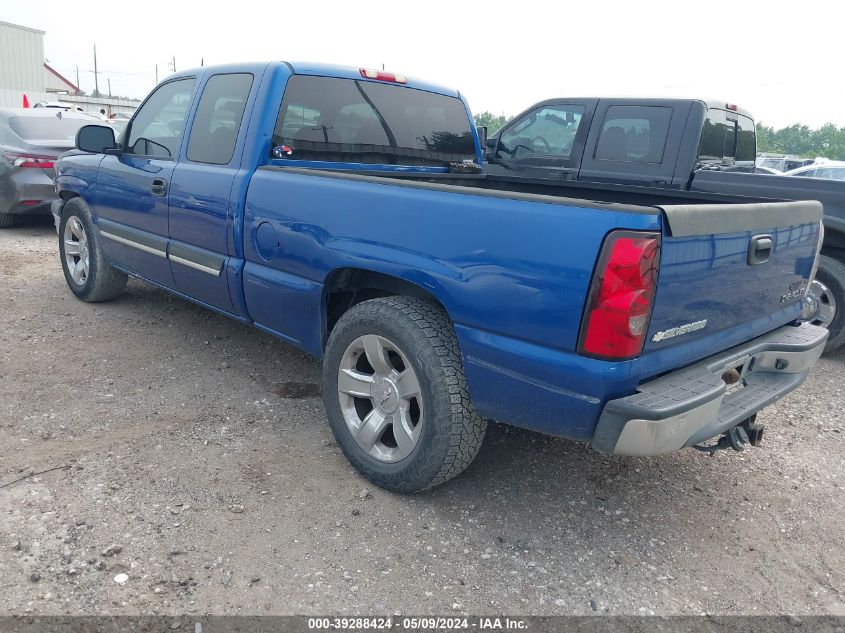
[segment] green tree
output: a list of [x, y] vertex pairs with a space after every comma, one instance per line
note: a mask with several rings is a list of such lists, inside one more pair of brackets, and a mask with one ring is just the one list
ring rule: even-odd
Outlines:
[[486, 126], [490, 135], [495, 134], [507, 122], [508, 118], [504, 114], [500, 115], [495, 115], [488, 111], [484, 111], [474, 116], [476, 126]]
[[757, 145], [758, 151], [799, 155], [805, 157], [824, 157], [836, 160], [845, 160], [845, 127], [838, 127], [832, 123], [826, 124], [814, 130], [805, 125], [795, 124], [776, 130], [772, 127], [757, 122]]

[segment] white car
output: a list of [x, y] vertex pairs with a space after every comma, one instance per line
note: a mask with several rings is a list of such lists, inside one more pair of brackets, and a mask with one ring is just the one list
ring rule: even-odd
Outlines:
[[809, 165], [785, 172], [784, 176], [796, 176], [808, 178], [831, 179], [829, 180], [845, 181], [845, 161], [827, 161], [823, 163]]

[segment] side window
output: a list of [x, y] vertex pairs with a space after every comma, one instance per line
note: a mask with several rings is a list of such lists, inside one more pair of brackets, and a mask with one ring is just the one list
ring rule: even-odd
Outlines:
[[158, 88], [139, 109], [132, 121], [126, 145], [126, 151], [134, 154], [168, 159], [175, 156], [181, 139], [195, 81], [192, 77], [166, 83]]
[[815, 178], [817, 173], [817, 169], [809, 169], [793, 175], [795, 175], [800, 177], [811, 178]]
[[598, 160], [647, 163], [662, 163], [673, 108], [664, 106], [611, 106], [608, 110], [600, 133], [594, 157]]
[[816, 169], [813, 177], [817, 178], [826, 179], [838, 180], [840, 181], [845, 180], [845, 168], [841, 167], [821, 167]]
[[538, 156], [552, 156], [566, 158], [570, 158], [574, 143], [585, 108], [577, 105], [558, 105], [543, 107], [533, 111], [501, 132], [495, 158], [506, 160], [513, 160], [533, 155]]
[[252, 73], [214, 75], [209, 79], [203, 91], [191, 129], [187, 154], [188, 159], [195, 162], [223, 165], [231, 161], [240, 128], [247, 99], [251, 90], [253, 79]]
[[737, 162], [754, 162], [756, 158], [756, 132], [753, 120], [743, 115], [738, 115], [738, 131], [736, 151], [735, 157]]

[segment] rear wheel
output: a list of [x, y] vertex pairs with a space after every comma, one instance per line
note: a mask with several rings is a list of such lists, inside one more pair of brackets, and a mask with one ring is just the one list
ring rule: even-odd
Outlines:
[[818, 309], [817, 315], [812, 323], [829, 328], [830, 334], [824, 350], [828, 352], [840, 348], [845, 342], [845, 264], [838, 260], [827, 255], [821, 255], [816, 276], [816, 280], [821, 283], [811, 285], [810, 291], [814, 296]]
[[470, 402], [454, 327], [441, 307], [428, 301], [407, 297], [385, 297], [360, 303], [345, 313], [334, 327], [326, 349], [323, 367], [324, 401], [330, 426], [339, 446], [352, 464], [373, 483], [391, 491], [414, 493], [442, 484], [462, 472], [471, 462], [481, 446], [486, 427]]
[[94, 232], [89, 209], [81, 198], [74, 198], [66, 203], [59, 226], [60, 257], [67, 284], [73, 293], [82, 300], [88, 302], [101, 302], [113, 299], [121, 294], [127, 282], [127, 275], [115, 269], [106, 261]]

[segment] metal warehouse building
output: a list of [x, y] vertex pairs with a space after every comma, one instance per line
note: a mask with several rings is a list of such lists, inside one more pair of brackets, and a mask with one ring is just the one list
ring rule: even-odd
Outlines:
[[133, 100], [115, 99], [103, 96], [95, 97], [79, 95], [79, 88], [44, 61], [44, 31], [0, 21], [0, 107], [21, 108], [24, 94], [31, 106], [40, 101], [60, 101], [95, 112], [102, 108], [113, 113], [120, 112], [129, 114], [137, 108], [138, 102]]
[[0, 107], [21, 107], [22, 93], [26, 93], [30, 101], [47, 100], [48, 96], [46, 90], [44, 74], [44, 31], [4, 22], [0, 22]]

